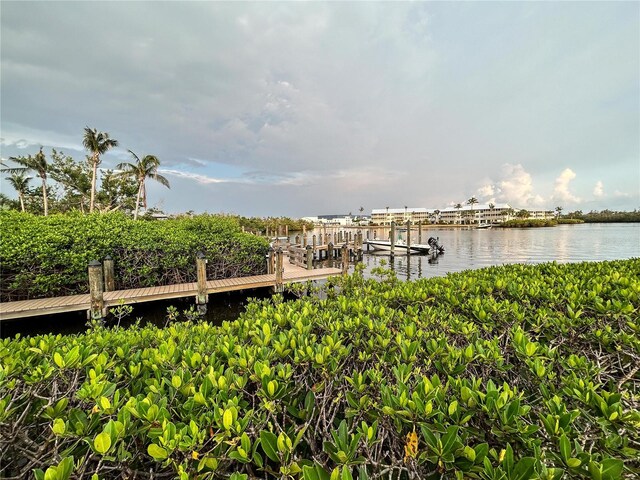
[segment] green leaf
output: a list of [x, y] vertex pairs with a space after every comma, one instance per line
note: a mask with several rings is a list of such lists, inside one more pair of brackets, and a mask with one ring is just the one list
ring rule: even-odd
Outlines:
[[277, 451], [277, 439], [276, 435], [271, 432], [262, 430], [260, 433], [260, 438], [262, 447], [265, 453], [271, 460], [275, 462], [279, 462], [279, 459]]
[[621, 478], [622, 472], [625, 464], [621, 460], [612, 458], [607, 458], [602, 461], [602, 465], [601, 469], [602, 475], [602, 480], [612, 480], [616, 479]]
[[99, 453], [104, 455], [108, 451], [111, 446], [111, 439], [109, 434], [105, 432], [102, 432], [95, 437], [94, 442], [94, 449]]
[[226, 409], [223, 414], [223, 425], [226, 430], [230, 430], [233, 425], [233, 414], [231, 410], [230, 409]]
[[523, 457], [515, 466], [513, 473], [510, 480], [529, 480], [534, 472], [535, 461], [537, 461], [532, 457]]
[[62, 435], [64, 434], [66, 430], [66, 426], [65, 421], [60, 418], [58, 418], [54, 420], [52, 428], [53, 432], [57, 435]]
[[571, 458], [570, 458], [566, 461], [567, 465], [571, 468], [576, 468], [580, 466], [582, 462], [581, 461], [580, 459], [573, 457]]
[[147, 450], [149, 455], [155, 459], [156, 461], [160, 461], [165, 459], [168, 457], [168, 453], [166, 449], [154, 443], [148, 446]]
[[559, 446], [562, 459], [566, 462], [571, 456], [571, 447], [570, 442], [565, 434], [564, 434], [560, 437], [559, 442]]

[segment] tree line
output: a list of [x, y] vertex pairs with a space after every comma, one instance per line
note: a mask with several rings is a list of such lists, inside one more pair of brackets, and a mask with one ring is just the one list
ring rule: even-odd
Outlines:
[[[23, 212], [28, 211], [48, 215], [50, 210], [56, 212], [64, 212], [74, 210], [91, 213], [95, 211], [106, 212], [117, 210], [134, 213], [134, 219], [138, 218], [140, 207], [147, 209], [146, 179], [152, 179], [169, 188], [169, 181], [157, 171], [161, 161], [154, 155], [139, 156], [129, 149], [133, 161], [118, 164], [115, 170], [108, 169], [100, 171], [100, 187], [98, 188], [98, 168], [101, 163], [101, 156], [119, 144], [105, 132], [101, 132], [94, 128], [84, 127], [83, 144], [88, 153], [84, 162], [76, 162], [72, 157], [53, 149], [48, 159], [42, 148], [34, 155], [11, 157], [12, 166], [0, 161], [2, 167], [1, 171], [9, 174], [8, 182], [17, 192], [17, 200], [13, 201], [4, 194], [0, 194], [0, 208], [18, 208]], [[31, 174], [40, 179], [40, 187], [33, 187], [29, 184], [34, 178]], [[50, 180], [56, 183], [51, 186]]]

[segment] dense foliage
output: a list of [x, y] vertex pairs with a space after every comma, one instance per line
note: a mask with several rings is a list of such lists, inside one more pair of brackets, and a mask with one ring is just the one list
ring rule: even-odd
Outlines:
[[558, 222], [554, 219], [514, 219], [495, 225], [500, 228], [524, 228], [543, 227], [547, 227], [556, 226]]
[[580, 224], [585, 223], [584, 220], [571, 218], [558, 218], [557, 221], [558, 224]]
[[299, 219], [294, 219], [287, 217], [269, 217], [265, 218], [236, 216], [235, 215], [231, 218], [235, 218], [242, 227], [249, 231], [260, 234], [264, 234], [268, 231], [273, 234], [279, 230], [284, 233], [285, 226], [287, 227], [289, 232], [302, 231], [304, 225], [306, 229], [310, 230], [314, 228], [313, 222], [306, 221]]
[[100, 260], [109, 254], [115, 261], [116, 289], [122, 289], [196, 281], [195, 255], [201, 250], [208, 257], [207, 276], [212, 279], [265, 273], [266, 265], [264, 259], [269, 245], [265, 239], [242, 233], [237, 223], [232, 219], [207, 216], [186, 217], [181, 219], [150, 222], [135, 222], [123, 214], [84, 215], [76, 214], [41, 216], [4, 211], [0, 213], [0, 262], [2, 266], [0, 274], [0, 299], [4, 301], [84, 293], [88, 291], [87, 266], [92, 259]]
[[626, 211], [614, 211], [606, 209], [601, 211], [595, 211], [593, 210], [587, 213], [584, 213], [580, 210], [570, 212], [562, 216], [565, 218], [580, 219], [587, 223], [615, 223], [636, 222], [640, 222], [640, 210]]
[[36, 468], [36, 478], [58, 479], [75, 478], [175, 478], [387, 479], [468, 478], [494, 479], [565, 478], [607, 480], [640, 476], [640, 339], [640, 259], [604, 263], [521, 265], [498, 267], [406, 283], [399, 282], [389, 272], [379, 271], [380, 281], [365, 280], [358, 274], [328, 283], [323, 300], [314, 296], [286, 303], [279, 297], [251, 305], [238, 320], [215, 327], [208, 324], [177, 323], [167, 327], [95, 328], [80, 336], [48, 335], [2, 341], [0, 351], [0, 476], [21, 475]]

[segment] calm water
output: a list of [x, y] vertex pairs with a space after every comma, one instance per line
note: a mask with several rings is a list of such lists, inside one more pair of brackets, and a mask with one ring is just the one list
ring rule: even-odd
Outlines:
[[[402, 256], [396, 255], [392, 263], [388, 254], [375, 253], [365, 254], [363, 260], [367, 274], [373, 268], [379, 266], [383, 261], [393, 268], [400, 279], [412, 279], [447, 275], [447, 273], [513, 263], [538, 263], [556, 261], [561, 263], [626, 259], [640, 256], [640, 223], [632, 224], [596, 224], [562, 225], [554, 227], [522, 229], [502, 229], [494, 228], [485, 230], [433, 228], [423, 230], [422, 239], [424, 244], [429, 236], [439, 237], [439, 241], [446, 249], [445, 254], [434, 257], [423, 255]], [[388, 231], [376, 229], [376, 237], [387, 238]], [[412, 231], [412, 241], [417, 241], [417, 233]]]
[[[640, 257], [640, 224], [599, 224], [561, 225], [556, 227], [525, 229], [493, 229], [485, 230], [433, 228], [423, 230], [423, 244], [431, 236], [438, 237], [441, 245], [445, 246], [447, 253], [434, 257], [423, 255], [397, 255], [392, 259], [388, 254], [370, 253], [364, 255], [365, 275], [370, 276], [371, 269], [385, 264], [394, 270], [399, 278], [405, 280], [442, 276], [448, 273], [510, 263], [573, 262], [610, 260]], [[17, 333], [32, 335], [42, 333], [77, 333], [85, 330], [86, 312], [76, 312], [0, 323], [0, 338], [12, 337]], [[206, 320], [218, 324], [225, 320], [235, 319], [244, 310], [248, 297], [266, 298], [270, 295], [269, 289], [210, 295]], [[123, 326], [130, 324], [136, 317], [160, 326], [165, 325], [167, 307], [174, 304], [182, 313], [193, 304], [193, 299], [138, 304], [132, 315], [123, 321]], [[375, 230], [377, 238], [386, 238], [388, 234], [383, 228]], [[412, 232], [412, 239], [417, 242], [417, 232]], [[327, 233], [337, 233], [338, 229], [327, 229]], [[369, 233], [373, 239], [374, 229]]]

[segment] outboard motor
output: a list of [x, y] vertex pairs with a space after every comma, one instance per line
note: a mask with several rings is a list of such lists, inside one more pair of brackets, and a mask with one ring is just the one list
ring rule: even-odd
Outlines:
[[439, 238], [430, 237], [427, 242], [433, 251], [433, 253], [444, 253], [444, 247], [440, 246], [438, 242]]

